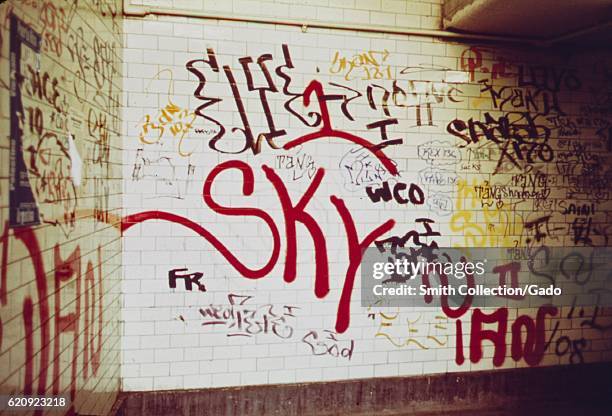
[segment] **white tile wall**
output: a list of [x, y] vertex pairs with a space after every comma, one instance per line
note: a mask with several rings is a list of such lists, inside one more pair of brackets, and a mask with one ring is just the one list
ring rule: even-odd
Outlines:
[[[516, 233], [499, 230], [515, 220], [521, 224], [539, 215], [529, 200], [512, 209], [480, 207], [481, 201], [460, 196], [458, 185], [438, 192], [420, 182], [419, 172], [432, 166], [418, 156], [417, 147], [433, 140], [454, 142], [446, 127], [453, 118], [482, 120], [485, 112], [501, 116], [477, 80], [490, 77], [491, 64], [506, 60], [512, 72], [522, 65], [577, 70], [585, 87], [577, 91], [560, 90], [559, 97], [569, 117], [587, 116], [579, 103], [594, 102], [591, 86], [606, 88], [597, 72], [599, 57], [564, 57], [548, 52], [498, 46], [451, 43], [436, 39], [308, 28], [305, 34], [298, 28], [249, 23], [150, 16], [136, 21], [126, 20], [124, 59], [127, 63], [126, 96], [129, 107], [124, 109], [124, 204], [127, 214], [158, 209], [188, 218], [214, 234], [246, 267], [259, 268], [269, 260], [272, 243], [269, 229], [261, 219], [217, 214], [202, 201], [202, 184], [215, 166], [230, 159], [244, 161], [254, 170], [254, 194], [245, 197], [241, 192], [242, 176], [231, 170], [218, 175], [212, 190], [213, 199], [222, 206], [262, 208], [272, 217], [281, 236], [280, 258], [271, 272], [257, 280], [243, 278], [210, 243], [180, 224], [151, 220], [125, 231], [125, 273], [124, 298], [123, 378], [125, 390], [172, 389], [330, 380], [492, 369], [493, 344], [483, 341], [483, 358], [477, 363], [470, 362], [470, 311], [462, 316], [464, 363], [456, 364], [455, 319], [448, 319], [437, 344], [425, 335], [411, 335], [407, 319], [435, 325], [440, 309], [404, 310], [389, 332], [395, 343], [385, 337], [378, 309], [371, 313], [359, 304], [359, 276], [354, 286], [350, 328], [337, 336], [340, 350], [355, 342], [352, 359], [314, 354], [302, 337], [315, 330], [320, 341], [334, 325], [347, 262], [347, 246], [343, 223], [328, 197], [335, 195], [346, 201], [360, 238], [391, 217], [397, 222], [390, 235], [401, 235], [418, 228], [415, 218], [433, 218], [439, 245], [473, 245], [473, 234], [485, 245], [502, 245], [526, 238], [521, 228]], [[207, 78], [203, 96], [223, 99], [202, 111], [227, 128], [218, 146], [230, 152], [240, 150], [245, 143], [240, 132], [231, 129], [243, 125], [222, 67], [232, 68], [255, 137], [267, 127], [257, 92], [249, 92], [238, 59], [269, 53], [274, 58], [266, 63], [276, 87], [282, 92], [283, 81], [274, 70], [283, 64], [282, 44], [288, 45], [295, 68], [282, 70], [291, 76], [290, 93], [300, 93], [314, 78], [322, 83], [327, 93], [354, 94], [336, 83], [363, 94], [348, 105], [353, 121], [343, 116], [338, 100], [329, 103], [333, 125], [378, 143], [379, 135], [364, 126], [384, 117], [379, 90], [373, 90], [379, 107], [372, 109], [367, 102], [368, 85], [378, 84], [392, 91], [394, 81], [407, 92], [407, 100], [432, 100], [432, 126], [427, 125], [426, 106], [421, 113], [423, 126], [417, 126], [416, 108], [388, 107], [399, 125], [389, 127], [389, 137], [402, 137], [405, 144], [385, 149], [398, 165], [404, 182], [422, 184], [428, 203], [422, 206], [370, 203], [362, 186], [351, 186], [343, 167], [354, 146], [338, 139], [321, 139], [291, 151], [273, 150], [264, 142], [261, 153], [222, 154], [209, 148], [210, 139], [220, 128], [198, 116], [182, 141], [190, 156], [179, 155], [179, 139], [166, 124], [161, 140], [157, 131], [149, 131], [144, 144], [139, 137], [146, 114], [156, 123], [170, 102], [190, 114], [205, 101], [193, 97], [199, 82], [184, 66], [188, 60], [207, 59], [206, 48], [213, 48], [220, 69], [217, 73], [201, 62], [195, 65]], [[441, 1], [356, 1], [249, 2], [205, 0], [204, 9], [235, 13], [432, 29], [439, 27]], [[261, 170], [263, 163], [276, 169], [295, 204], [312, 180], [303, 172], [279, 167], [277, 156], [311, 157], [315, 167], [325, 168], [325, 178], [307, 208], [325, 233], [330, 271], [330, 293], [321, 300], [314, 295], [313, 241], [304, 226], [299, 226], [297, 277], [293, 283], [284, 283], [285, 228], [276, 192]], [[282, 315], [284, 305], [299, 307], [286, 322], [293, 332], [263, 333], [244, 337], [236, 321], [225, 322], [231, 313], [228, 294], [252, 296], [247, 304]], [[381, 65], [383, 78], [388, 64], [391, 79], [369, 80], [363, 68], [337, 70], [333, 62], [336, 53], [350, 62], [355, 54], [388, 50], [388, 55]], [[279, 144], [312, 131], [284, 109], [288, 97], [281, 92], [267, 94], [277, 129], [285, 129], [287, 135], [274, 140]], [[555, 346], [561, 336], [580, 337], [588, 334], [570, 334], [566, 311], [547, 322], [545, 337], [552, 340], [539, 365], [569, 362], [570, 354], [555, 355]], [[512, 175], [493, 175], [496, 160], [447, 167], [464, 179], [508, 184]], [[179, 278], [176, 289], [168, 288], [168, 271], [188, 267], [188, 273], [201, 272], [207, 292], [187, 292]], [[442, 74], [451, 70], [455, 77], [469, 79], [468, 59], [472, 45], [478, 47], [483, 59], [472, 83], [446, 83]], [[507, 350], [503, 367], [523, 366], [523, 359], [516, 363], [511, 355], [511, 324], [518, 314], [512, 309], [506, 337]], [[457, 103], [445, 96], [425, 97], [426, 88], [458, 88]], [[206, 325], [200, 310], [216, 308], [221, 317], [216, 325]], [[435, 193], [450, 203], [447, 212], [430, 208]], [[510, 85], [518, 89], [516, 71], [509, 79], [494, 79], [495, 86]], [[598, 139], [592, 129], [584, 128], [580, 140], [594, 144]], [[314, 102], [306, 111], [298, 99], [290, 107], [302, 115], [318, 108]], [[567, 226], [572, 219], [553, 209], [554, 222]], [[550, 199], [566, 200], [567, 189], [559, 185]], [[598, 202], [600, 213], [610, 209], [609, 195]], [[261, 86], [265, 79], [252, 63], [256, 84]], [[537, 164], [537, 168], [554, 174], [554, 164]], [[609, 342], [609, 335], [594, 333], [587, 336]], [[584, 350], [583, 359], [600, 359], [591, 352]], [[131, 180], [136, 165], [144, 176]], [[413, 97], [409, 91], [411, 84], [422, 93]], [[461, 150], [464, 163], [470, 154], [466, 148]], [[591, 344], [595, 354], [606, 346]], [[562, 322], [558, 332], [553, 334], [554, 322]]]

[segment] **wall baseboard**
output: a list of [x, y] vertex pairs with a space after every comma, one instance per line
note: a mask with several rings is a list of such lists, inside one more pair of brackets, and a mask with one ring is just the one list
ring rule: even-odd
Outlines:
[[466, 411], [481, 409], [515, 409], [515, 413], [503, 414], [536, 414], [526, 411], [528, 407], [532, 409], [539, 408], [538, 415], [553, 414], [547, 412], [548, 404], [566, 403], [568, 407], [589, 409], [588, 415], [606, 414], [612, 404], [612, 384], [608, 381], [612, 370], [612, 363], [591, 364], [457, 373], [435, 374], [426, 376], [377, 378], [315, 383], [282, 384], [194, 390], [179, 390], [123, 393], [115, 416], [128, 416], [140, 414], [168, 416], [172, 415], [193, 416], [211, 415], [219, 416], [274, 415], [290, 416], [351, 414], [355, 416], [362, 414], [395, 415]]

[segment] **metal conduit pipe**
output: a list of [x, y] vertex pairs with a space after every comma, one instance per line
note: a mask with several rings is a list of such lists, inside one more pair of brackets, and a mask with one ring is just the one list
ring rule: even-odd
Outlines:
[[310, 28], [318, 28], [379, 33], [399, 35], [449, 39], [457, 41], [477, 41], [522, 44], [540, 47], [547, 46], [549, 42], [543, 39], [463, 33], [440, 30], [434, 30], [410, 28], [403, 29], [385, 26], [367, 25], [355, 25], [332, 22], [308, 21], [292, 19], [281, 19], [266, 17], [260, 17], [236, 14], [228, 15], [212, 12], [152, 6], [132, 5], [129, 0], [123, 0], [123, 12], [125, 16], [136, 17], [145, 17], [149, 15], [171, 16], [236, 21], [251, 23], [259, 23], [299, 27], [304, 31]]

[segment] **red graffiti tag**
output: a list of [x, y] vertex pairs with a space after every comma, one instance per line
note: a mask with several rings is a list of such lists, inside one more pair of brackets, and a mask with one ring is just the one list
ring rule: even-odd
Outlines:
[[248, 267], [232, 254], [230, 250], [209, 231], [200, 225], [182, 216], [160, 211], [147, 211], [123, 217], [121, 228], [122, 232], [139, 223], [153, 219], [158, 219], [180, 224], [194, 231], [206, 240], [225, 257], [228, 262], [243, 276], [250, 279], [256, 279], [266, 276], [274, 267], [278, 259], [280, 251], [280, 234], [271, 216], [263, 210], [254, 208], [234, 207], [223, 207], [214, 201], [211, 194], [212, 183], [219, 173], [231, 169], [239, 169], [243, 175], [243, 195], [250, 196], [254, 190], [254, 178], [252, 168], [247, 164], [240, 161], [229, 161], [219, 165], [212, 170], [205, 182], [203, 190], [203, 200], [214, 212], [230, 216], [253, 216], [261, 219], [269, 226], [273, 239], [273, 248], [271, 256], [266, 265], [259, 269], [252, 269]]
[[[280, 249], [280, 234], [272, 218], [264, 211], [256, 208], [234, 207], [224, 207], [216, 203], [212, 197], [211, 190], [214, 181], [218, 174], [229, 169], [239, 169], [243, 176], [243, 195], [250, 196], [254, 189], [254, 176], [250, 165], [240, 161], [227, 161], [214, 168], [205, 180], [203, 191], [203, 199], [206, 205], [218, 214], [237, 216], [252, 216], [262, 219], [269, 227], [273, 240], [273, 247], [271, 255], [267, 263], [259, 269], [252, 269], [243, 264], [232, 252], [207, 229], [185, 217], [161, 211], [148, 211], [130, 215], [123, 218], [121, 226], [122, 231], [144, 221], [156, 219], [167, 221], [185, 226], [200, 235], [207, 241], [243, 276], [250, 279], [258, 279], [269, 274], [278, 261]], [[323, 169], [318, 170], [308, 188], [296, 204], [292, 203], [287, 188], [273, 169], [267, 166], [262, 166], [265, 175], [276, 190], [285, 220], [286, 244], [284, 280], [289, 283], [295, 280], [297, 275], [297, 246], [296, 223], [302, 223], [311, 235], [315, 249], [315, 262], [316, 272], [314, 293], [320, 299], [330, 292], [327, 248], [325, 236], [316, 221], [305, 209], [321, 183], [325, 173]], [[347, 236], [349, 261], [338, 307], [336, 322], [336, 331], [342, 333], [347, 330], [350, 322], [350, 304], [355, 278], [365, 249], [382, 235], [392, 229], [395, 223], [390, 219], [366, 235], [365, 239], [359, 240], [353, 219], [343, 200], [331, 195], [330, 200], [336, 209], [343, 223]]]
[[305, 107], [309, 107], [311, 100], [311, 94], [315, 94], [320, 107], [322, 127], [316, 132], [307, 134], [294, 139], [286, 143], [283, 148], [288, 150], [307, 142], [326, 137], [335, 137], [347, 140], [363, 147], [369, 151], [380, 160], [381, 164], [393, 175], [398, 175], [398, 171], [395, 165], [385, 154], [381, 149], [386, 143], [376, 145], [365, 139], [344, 131], [334, 129], [332, 126], [322, 84], [316, 80], [312, 80], [304, 90], [303, 99]]
[[[46, 270], [39, 241], [33, 229], [28, 227], [14, 229], [14, 238], [24, 245], [33, 269], [36, 288], [36, 299], [29, 295], [23, 298], [22, 309], [25, 361], [23, 375], [23, 393], [27, 395], [35, 394], [42, 395], [48, 393], [49, 375], [52, 379], [51, 384], [52, 394], [59, 394], [63, 389], [61, 383], [65, 374], [70, 376], [70, 394], [73, 401], [77, 392], [78, 376], [88, 381], [90, 365], [93, 377], [97, 375], [101, 360], [103, 317], [103, 291], [101, 265], [101, 248], [98, 246], [98, 282], [94, 282], [94, 266], [91, 261], [87, 261], [84, 294], [81, 290], [81, 281], [82, 259], [81, 250], [78, 245], [66, 259], [62, 258], [59, 244], [54, 247], [54, 267], [53, 292], [49, 293]], [[0, 238], [2, 245], [0, 272], [0, 306], [6, 306], [9, 300], [7, 292], [7, 282], [9, 242], [9, 226], [5, 223], [5, 228]], [[72, 348], [61, 349], [61, 336], [70, 332]], [[84, 353], [82, 360], [82, 372], [77, 371], [77, 362], [82, 349]], [[0, 320], [0, 346], [6, 329]], [[92, 327], [97, 309], [97, 327], [95, 333]], [[83, 314], [85, 319], [84, 328], [79, 324]], [[62, 363], [68, 363], [69, 371], [62, 368]], [[48, 303], [53, 298], [53, 311]], [[66, 306], [73, 307], [72, 311], [66, 312]], [[36, 410], [34, 415], [42, 414], [42, 410]], [[38, 318], [33, 315], [38, 308]], [[97, 335], [97, 346], [93, 345]], [[66, 299], [65, 293], [72, 295]], [[81, 302], [85, 300], [84, 309]], [[10, 301], [16, 302], [13, 296]], [[70, 353], [70, 357], [63, 356]]]

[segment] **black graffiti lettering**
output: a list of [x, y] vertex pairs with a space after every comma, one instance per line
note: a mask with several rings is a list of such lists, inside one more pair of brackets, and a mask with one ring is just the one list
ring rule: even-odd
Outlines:
[[385, 88], [379, 85], [373, 84], [368, 85], [366, 92], [368, 100], [369, 105], [371, 109], [376, 110], [377, 108], [373, 92], [375, 88], [381, 89], [383, 91], [382, 100], [382, 106], [384, 114], [388, 117], [390, 117], [390, 113], [388, 105], [388, 102], [391, 95], [389, 91]]
[[202, 95], [206, 86], [207, 79], [202, 71], [195, 67], [196, 64], [201, 63], [210, 67], [213, 72], [217, 73], [219, 72], [219, 68], [214, 50], [211, 48], [207, 48], [207, 58], [188, 61], [186, 64], [186, 69], [198, 78], [198, 85], [193, 94], [196, 99], [203, 101], [203, 103], [196, 108], [195, 113], [197, 115], [219, 127], [219, 131], [209, 140], [209, 147], [214, 150], [223, 153], [226, 153], [217, 147], [218, 142], [224, 135], [226, 130], [222, 123], [204, 113], [204, 110], [209, 107], [221, 102], [222, 98], [215, 98]]
[[398, 145], [403, 143], [403, 138], [396, 138], [389, 140], [387, 133], [387, 126], [392, 125], [397, 125], [399, 121], [395, 118], [391, 118], [374, 122], [366, 125], [366, 128], [369, 130], [379, 128], [381, 136], [382, 143], [380, 143], [379, 148], [385, 147], [391, 145]]
[[375, 245], [382, 254], [386, 251], [385, 245], [389, 243], [392, 254], [396, 254], [398, 248], [404, 248], [409, 241], [418, 246], [430, 248], [434, 248], [438, 247], [437, 243], [432, 239], [430, 244], [421, 241], [421, 237], [431, 237], [440, 236], [441, 233], [433, 230], [431, 226], [435, 221], [428, 218], [417, 218], [414, 223], [422, 224], [425, 229], [425, 232], [419, 232], [416, 230], [411, 230], [401, 237], [395, 236], [382, 240], [375, 241]]
[[185, 289], [188, 291], [192, 291], [194, 285], [202, 292], [206, 292], [206, 288], [204, 284], [200, 283], [200, 279], [203, 277], [203, 273], [199, 272], [190, 273], [186, 274], [177, 274], [180, 272], [185, 272], [189, 269], [185, 268], [179, 269], [173, 269], [168, 272], [169, 286], [171, 288], [176, 289], [177, 283], [177, 279], [184, 279]]
[[[267, 142], [272, 146], [274, 138], [286, 135], [285, 129], [277, 130], [274, 123], [273, 116], [271, 112], [266, 93], [271, 92], [276, 93], [278, 91], [266, 66], [265, 62], [273, 59], [271, 54], [263, 54], [257, 59], [257, 63], [266, 80], [266, 86], [260, 87], [255, 87], [254, 83], [253, 74], [251, 73], [250, 64], [254, 63], [251, 56], [238, 59], [243, 68], [247, 81], [247, 86], [249, 91], [258, 91], [260, 100], [267, 123], [268, 124], [269, 132], [263, 133]], [[255, 154], [259, 153], [252, 148]]]
[[283, 95], [291, 97], [284, 104], [285, 109], [299, 120], [305, 125], [309, 127], [317, 127], [321, 122], [321, 114], [314, 112], [308, 112], [308, 117], [313, 120], [310, 122], [295, 110], [291, 106], [293, 102], [303, 97], [303, 90], [297, 93], [291, 92], [288, 90], [292, 80], [290, 76], [283, 71], [283, 69], [295, 69], [294, 65], [292, 61], [288, 45], [284, 44], [282, 45], [283, 57], [286, 63], [277, 67], [275, 73], [284, 80], [283, 89]]
[[330, 81], [329, 85], [350, 90], [352, 92], [356, 94], [349, 98], [345, 95], [343, 95], [343, 101], [341, 105], [341, 109], [343, 113], [349, 120], [354, 121], [354, 119], [348, 108], [350, 102], [361, 97], [363, 94], [357, 90], [350, 87], [335, 83], [331, 82]]
[[[365, 187], [368, 196], [372, 202], [377, 203], [382, 199], [385, 202], [389, 202], [393, 197], [399, 204], [408, 204], [409, 202], [414, 205], [420, 205], [425, 202], [425, 198], [423, 190], [418, 185], [413, 183], [409, 186], [406, 184], [401, 182], [395, 183], [392, 191], [388, 181], [384, 181], [381, 186], [374, 190], [372, 186]], [[408, 188], [408, 198], [403, 197], [400, 193]]]

